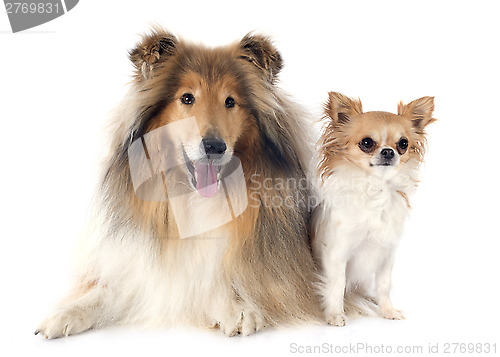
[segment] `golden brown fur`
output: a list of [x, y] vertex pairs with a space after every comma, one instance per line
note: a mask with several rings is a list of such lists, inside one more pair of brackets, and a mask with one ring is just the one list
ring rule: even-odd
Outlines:
[[[434, 106], [432, 97], [424, 97], [405, 105], [400, 101], [397, 115], [385, 112], [371, 112], [363, 113], [362, 105], [359, 99], [352, 99], [335, 92], [330, 92], [328, 100], [324, 108], [325, 112], [324, 117], [328, 119], [323, 129], [317, 145], [320, 155], [318, 170], [322, 180], [327, 179], [333, 172], [337, 163], [347, 160], [356, 161], [367, 156], [357, 147], [360, 140], [372, 133], [376, 135], [379, 127], [385, 126], [394, 131], [387, 133], [388, 137], [395, 136], [391, 146], [396, 150], [396, 143], [400, 138], [399, 133], [404, 132], [410, 140], [408, 152], [402, 157], [402, 161], [407, 161], [411, 158], [415, 158], [421, 163], [424, 154], [426, 141], [425, 134], [425, 126], [435, 121], [428, 113], [432, 113]], [[378, 142], [377, 138], [373, 138]]]
[[390, 297], [391, 276], [396, 247], [402, 233], [403, 225], [410, 207], [409, 198], [418, 181], [418, 169], [423, 157], [426, 141], [425, 127], [436, 120], [432, 118], [434, 106], [432, 97], [423, 97], [405, 105], [399, 103], [398, 114], [377, 111], [363, 112], [361, 102], [331, 91], [325, 110], [325, 119], [328, 120], [318, 144], [319, 154], [318, 173], [321, 178], [321, 201], [314, 213], [313, 224], [315, 234], [313, 250], [321, 269], [322, 281], [319, 287], [326, 322], [335, 326], [344, 326], [350, 314], [376, 314], [388, 319], [403, 319], [405, 314], [393, 307]]
[[[112, 127], [111, 151], [105, 162], [103, 181], [99, 191], [100, 222], [105, 224], [84, 258], [81, 271], [82, 283], [87, 288], [77, 300], [63, 305], [60, 311], [42, 324], [40, 331], [50, 338], [81, 332], [89, 328], [117, 323], [177, 324], [185, 322], [203, 327], [218, 326], [228, 335], [239, 333], [246, 335], [269, 325], [279, 325], [316, 320], [320, 314], [318, 301], [313, 289], [315, 267], [310, 253], [308, 224], [310, 216], [307, 200], [310, 194], [308, 187], [298, 194], [293, 188], [254, 186], [268, 178], [305, 179], [305, 168], [312, 156], [302, 110], [276, 87], [276, 77], [282, 66], [281, 56], [265, 36], [247, 35], [239, 43], [219, 48], [209, 48], [180, 40], [158, 27], [144, 38], [130, 54], [135, 70], [131, 91], [118, 111]], [[170, 203], [141, 200], [136, 196], [130, 174], [128, 151], [131, 144], [153, 130], [185, 117], [196, 117], [201, 136], [217, 133], [241, 162], [248, 192], [258, 196], [291, 197], [294, 206], [248, 207], [240, 216], [214, 231], [223, 238], [211, 239], [204, 237], [180, 239]], [[187, 179], [182, 168], [176, 168], [162, 174], [164, 182]], [[196, 96], [195, 105], [186, 106], [178, 100], [187, 91]], [[236, 106], [229, 111], [222, 105], [228, 96], [235, 98]], [[74, 324], [73, 318], [83, 314], [85, 323]], [[97, 314], [85, 314], [88, 304], [92, 304]], [[182, 140], [190, 140], [190, 133], [181, 133]]]

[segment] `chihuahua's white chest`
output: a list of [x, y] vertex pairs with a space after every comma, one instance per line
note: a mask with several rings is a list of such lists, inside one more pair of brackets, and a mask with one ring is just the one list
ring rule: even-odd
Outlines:
[[314, 235], [313, 250], [321, 268], [322, 282], [319, 288], [327, 323], [337, 326], [345, 326], [345, 301], [358, 312], [375, 309], [382, 316], [389, 319], [399, 319], [404, 318], [401, 312], [393, 308], [389, 297], [395, 249], [402, 233], [403, 225], [409, 209], [408, 196], [415, 188], [419, 164], [422, 160], [425, 149], [425, 127], [434, 121], [432, 115], [434, 104], [432, 97], [424, 97], [405, 105], [401, 102], [398, 107], [398, 114], [383, 112], [363, 112], [361, 101], [331, 91], [325, 107], [326, 124], [318, 144], [320, 151], [317, 165], [321, 183], [322, 202], [313, 214]]
[[380, 171], [380, 175], [368, 175], [363, 172], [356, 172], [339, 170], [323, 184], [323, 203], [320, 212], [316, 218], [316, 234], [313, 244], [316, 256], [324, 262], [335, 260], [344, 261], [347, 267], [347, 289], [358, 286], [362, 282], [371, 281], [376, 273], [388, 258], [392, 256], [401, 235], [405, 219], [409, 211], [407, 196], [415, 186], [415, 182], [409, 172]]

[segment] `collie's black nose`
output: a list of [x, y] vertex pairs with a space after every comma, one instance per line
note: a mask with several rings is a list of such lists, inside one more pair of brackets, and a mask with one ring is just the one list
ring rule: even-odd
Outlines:
[[395, 155], [394, 150], [389, 148], [386, 148], [381, 151], [381, 153], [382, 157], [387, 160], [390, 160], [395, 157], [393, 156]]
[[227, 148], [225, 141], [221, 139], [213, 137], [209, 137], [207, 138], [203, 138], [202, 141], [201, 146], [202, 152], [206, 153], [208, 155], [223, 155], [225, 152]]

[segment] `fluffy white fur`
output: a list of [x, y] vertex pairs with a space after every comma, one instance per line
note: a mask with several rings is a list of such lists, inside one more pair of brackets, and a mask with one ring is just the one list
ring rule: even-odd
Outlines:
[[[326, 320], [330, 325], [345, 326], [346, 311], [367, 314], [375, 313], [389, 319], [404, 319], [402, 312], [394, 308], [390, 298], [391, 279], [396, 249], [403, 230], [403, 226], [410, 209], [408, 198], [413, 192], [418, 180], [418, 170], [425, 148], [425, 126], [433, 121], [433, 97], [421, 98], [406, 105], [400, 104], [397, 115], [383, 112], [373, 112], [363, 113], [360, 101], [348, 98], [338, 93], [331, 92], [329, 101], [325, 107], [328, 122], [320, 140], [320, 154], [318, 165], [321, 181], [321, 202], [313, 216], [314, 231], [313, 252], [321, 267], [322, 281], [319, 288]], [[373, 143], [369, 147], [363, 146], [366, 138]], [[404, 147], [399, 146], [405, 140]]]
[[[275, 76], [280, 68], [281, 58], [267, 38], [246, 36], [242, 41], [226, 47], [211, 49], [179, 41], [169, 33], [157, 30], [143, 40], [130, 55], [138, 70], [133, 86], [119, 107], [111, 124], [110, 152], [103, 164], [103, 178], [97, 194], [91, 228], [86, 233], [78, 250], [76, 281], [68, 296], [58, 305], [58, 309], [41, 324], [36, 332], [49, 339], [81, 333], [89, 329], [121, 324], [160, 326], [188, 325], [205, 328], [218, 327], [227, 335], [248, 335], [270, 325], [278, 326], [307, 321], [317, 321], [320, 315], [319, 303], [312, 286], [316, 271], [307, 241], [309, 210], [301, 206], [261, 208], [248, 207], [238, 220], [187, 239], [179, 238], [171, 209], [173, 196], [168, 203], [136, 201], [124, 154], [134, 138], [145, 134], [136, 134], [146, 119], [142, 117], [157, 100], [164, 99], [163, 86], [171, 86], [164, 76], [183, 72], [173, 57], [197, 64], [193, 72], [204, 78], [212, 77], [204, 73], [239, 68], [250, 77], [244, 83], [258, 102], [251, 108], [260, 115], [255, 117], [256, 137], [244, 152], [273, 144], [274, 151], [267, 150], [265, 154], [241, 154], [249, 174], [264, 178], [284, 178], [305, 179], [304, 169], [311, 161], [311, 153], [305, 128], [303, 111], [270, 82], [268, 70]], [[185, 207], [175, 221], [198, 231], [196, 227], [219, 218], [227, 199], [221, 191], [207, 202], [192, 190], [193, 195], [182, 197]], [[160, 48], [162, 57], [151, 78], [144, 80], [144, 62], [160, 56]], [[165, 174], [165, 182], [179, 180], [188, 187], [186, 174], [172, 170]], [[220, 88], [212, 84], [233, 73], [228, 70], [213, 78], [206, 86]], [[286, 197], [292, 195], [284, 189], [273, 189], [272, 193]], [[210, 121], [213, 117], [200, 112], [198, 120]], [[167, 105], [165, 111], [180, 105], [177, 100]], [[224, 67], [220, 63], [223, 59], [233, 65]], [[240, 127], [232, 122], [218, 125]], [[243, 132], [241, 141], [251, 135]], [[254, 58], [255, 54], [272, 57]], [[157, 112], [152, 119], [160, 120]], [[202, 60], [191, 60], [198, 55]], [[270, 155], [279, 155], [272, 161]], [[221, 95], [214, 90], [212, 96]], [[261, 140], [265, 133], [266, 141]]]
[[344, 291], [348, 295], [368, 297], [371, 293], [373, 281], [375, 278], [375, 297], [381, 313], [385, 318], [399, 319], [404, 317], [401, 312], [393, 308], [389, 295], [394, 254], [409, 210], [408, 203], [401, 193], [410, 194], [414, 189], [418, 174], [418, 162], [414, 159], [396, 171], [391, 167], [378, 168], [377, 174], [371, 174], [360, 168], [356, 170], [352, 165], [338, 166], [333, 177], [325, 181], [322, 190], [322, 201], [315, 219], [316, 233], [313, 242], [314, 253], [323, 268], [323, 283], [320, 290], [325, 314], [330, 324], [341, 326], [345, 324], [344, 305]]
[[[215, 234], [212, 230], [207, 237], [200, 235], [196, 238], [183, 239], [181, 243], [176, 240], [166, 240], [160, 244], [142, 231], [128, 226], [112, 226], [100, 205], [96, 203], [97, 210], [92, 214], [91, 223], [75, 252], [75, 275], [95, 284], [89, 292], [76, 299], [72, 298], [80, 288], [78, 281], [71, 294], [62, 301], [57, 310], [42, 323], [37, 331], [42, 331], [46, 338], [74, 335], [92, 328], [100, 328], [110, 324], [127, 325], [157, 326], [192, 325], [202, 328], [219, 327], [228, 336], [239, 334], [246, 336], [264, 328], [264, 321], [261, 315], [247, 303], [239, 306], [234, 299], [234, 291], [224, 274], [223, 263], [232, 234], [220, 228]], [[185, 202], [186, 210], [203, 207], [196, 212], [190, 212], [189, 216], [197, 219], [182, 223], [193, 227], [215, 219], [213, 212], [218, 212], [227, 198], [220, 192], [211, 202], [213, 209], [208, 208], [206, 199], [202, 205], [195, 202]], [[122, 121], [121, 116], [124, 110], [117, 112], [117, 124]], [[123, 108], [128, 108], [128, 96], [124, 101]], [[192, 195], [190, 200], [200, 200], [200, 196]]]

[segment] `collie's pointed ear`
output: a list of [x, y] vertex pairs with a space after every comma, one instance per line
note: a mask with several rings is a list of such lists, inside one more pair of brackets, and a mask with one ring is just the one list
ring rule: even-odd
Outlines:
[[264, 73], [272, 83], [275, 80], [283, 65], [282, 57], [269, 38], [262, 35], [247, 34], [240, 42], [240, 48], [241, 54], [240, 58], [244, 59], [252, 63]]
[[401, 101], [398, 106], [398, 115], [409, 117], [412, 122], [413, 126], [418, 129], [422, 129], [432, 122], [437, 121], [432, 116], [434, 109], [434, 97], [426, 96], [413, 101], [405, 105]]
[[146, 79], [151, 78], [153, 74], [153, 69], [155, 65], [163, 61], [170, 56], [175, 53], [178, 42], [175, 36], [160, 28], [153, 28], [151, 32], [142, 36], [142, 40], [129, 53], [130, 59], [136, 68], [138, 76], [142, 75]]
[[325, 106], [325, 114], [336, 124], [344, 124], [349, 122], [351, 116], [363, 113], [361, 101], [358, 99], [352, 99], [340, 93], [334, 92], [329, 92], [329, 98]]

